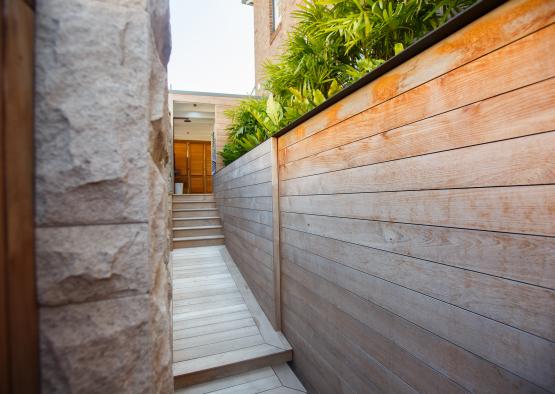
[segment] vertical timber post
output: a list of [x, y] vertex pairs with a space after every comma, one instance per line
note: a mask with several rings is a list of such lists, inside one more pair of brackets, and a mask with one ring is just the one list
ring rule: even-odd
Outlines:
[[271, 164], [272, 172], [272, 206], [273, 240], [273, 266], [274, 288], [275, 329], [279, 331], [281, 330], [281, 268], [280, 245], [280, 218], [279, 195], [279, 171], [278, 148], [278, 139], [275, 137], [271, 137], [271, 156], [272, 160]]
[[34, 199], [34, 64], [35, 20], [34, 0], [0, 0], [0, 195], [0, 387], [0, 393], [39, 393], [39, 368], [38, 319], [35, 282]]

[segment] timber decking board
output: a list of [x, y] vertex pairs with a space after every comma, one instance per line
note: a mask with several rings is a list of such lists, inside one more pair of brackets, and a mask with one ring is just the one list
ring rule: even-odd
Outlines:
[[[274, 331], [224, 247], [217, 246], [200, 248], [176, 249], [172, 254], [172, 268], [175, 275], [187, 274], [187, 278], [173, 279], [174, 303], [173, 308], [174, 332], [173, 338], [174, 376], [177, 386], [194, 384], [256, 367], [289, 361], [291, 357], [291, 349], [288, 343]], [[215, 266], [218, 273], [214, 274]]]
[[179, 349], [174, 348], [173, 353], [173, 357], [174, 363], [177, 362], [191, 360], [223, 353], [241, 349], [249, 348], [255, 346], [264, 344], [264, 341], [260, 334], [256, 334], [234, 338], [229, 338], [223, 341], [203, 344], [195, 346]]
[[197, 385], [184, 389], [176, 390], [176, 394], [206, 394], [210, 393], [227, 394], [231, 393], [244, 394], [270, 393], [279, 394], [295, 394], [306, 393], [306, 390], [286, 364], [279, 364], [272, 367], [267, 367], [228, 377]]
[[222, 322], [209, 324], [201, 326], [188, 328], [183, 328], [174, 330], [174, 339], [191, 338], [198, 336], [203, 335], [231, 330], [240, 328], [245, 327], [255, 326], [256, 324], [254, 320], [250, 317], [240, 319]]

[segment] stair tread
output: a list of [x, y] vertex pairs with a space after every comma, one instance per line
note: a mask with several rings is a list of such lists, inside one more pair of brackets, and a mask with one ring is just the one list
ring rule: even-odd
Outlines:
[[192, 203], [190, 204], [205, 203], [215, 203], [215, 200], [192, 200], [188, 201], [173, 201], [173, 203], [182, 204], [187, 204]]
[[224, 235], [208, 235], [204, 236], [188, 237], [183, 237], [173, 238], [173, 240], [174, 242], [179, 241], [198, 240], [217, 239], [223, 239], [224, 237]]
[[173, 220], [178, 221], [198, 220], [207, 219], [221, 219], [221, 217], [217, 216], [211, 216], [209, 217], [201, 217], [183, 218], [173, 218]]
[[264, 393], [297, 394], [307, 393], [307, 391], [297, 377], [286, 363], [270, 366], [266, 366], [261, 368], [249, 370], [245, 372], [229, 376], [211, 380], [207, 382], [176, 390], [175, 394], [198, 394], [218, 392], [233, 392], [238, 393], [243, 391]]
[[172, 209], [173, 212], [194, 211], [215, 211], [218, 209], [216, 208], [178, 208], [176, 209]]
[[286, 355], [286, 361], [291, 360], [291, 350], [285, 350], [266, 344], [262, 344], [251, 347], [227, 352], [201, 358], [177, 362], [173, 366], [173, 373], [176, 378], [181, 375], [185, 375], [207, 371], [220, 369], [224, 369], [228, 366], [247, 362], [274, 355]]
[[200, 226], [182, 227], [173, 227], [173, 230], [187, 230], [206, 229], [210, 229], [223, 228], [223, 226], [221, 225], [209, 225], [207, 226]]

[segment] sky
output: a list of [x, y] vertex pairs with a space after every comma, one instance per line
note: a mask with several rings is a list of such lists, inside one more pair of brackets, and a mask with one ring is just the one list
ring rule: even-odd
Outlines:
[[172, 43], [172, 51], [168, 67], [168, 81], [171, 89], [220, 93], [250, 94], [254, 86], [254, 44], [253, 7], [244, 5], [238, 0], [170, 0]]

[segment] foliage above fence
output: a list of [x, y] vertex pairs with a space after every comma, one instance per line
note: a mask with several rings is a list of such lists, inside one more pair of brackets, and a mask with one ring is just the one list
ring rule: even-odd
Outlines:
[[298, 22], [285, 43], [285, 50], [275, 63], [266, 63], [264, 89], [270, 94], [260, 99], [246, 99], [235, 109], [227, 112], [232, 121], [229, 131], [229, 142], [220, 154], [227, 165], [265, 140], [284, 127], [375, 68], [430, 31], [436, 28], [477, 0], [305, 0], [304, 4], [293, 13]]

